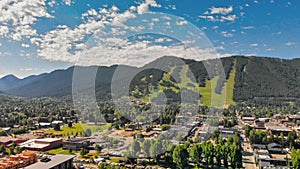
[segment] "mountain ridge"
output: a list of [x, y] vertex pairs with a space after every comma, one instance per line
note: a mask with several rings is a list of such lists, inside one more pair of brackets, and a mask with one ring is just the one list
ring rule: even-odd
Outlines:
[[[234, 88], [232, 95], [234, 101], [244, 101], [258, 97], [292, 97], [296, 98], [300, 97], [300, 59], [297, 58], [289, 60], [276, 58], [249, 56], [232, 56], [230, 57], [225, 57], [220, 59], [223, 65], [226, 79], [228, 79], [233, 68], [235, 69]], [[26, 97], [49, 97], [70, 95], [72, 92], [72, 77], [74, 69], [74, 65], [66, 69], [57, 70], [39, 75], [30, 76], [23, 79], [14, 79], [17, 81], [17, 85], [6, 90], [0, 89], [0, 90], [8, 94]], [[118, 79], [119, 84], [123, 82], [122, 78], [126, 78], [126, 72], [137, 73], [136, 77], [132, 81], [131, 90], [137, 89], [140, 90], [148, 86], [149, 81], [155, 86], [161, 82], [161, 78], [164, 76], [164, 72], [159, 70], [154, 70], [151, 68], [165, 66], [172, 70], [172, 73], [176, 74], [181, 73], [182, 66], [176, 62], [174, 56], [166, 56], [157, 59], [139, 68], [135, 67], [122, 65], [124, 70], [124, 75]], [[95, 85], [96, 87], [97, 97], [107, 100], [111, 92], [110, 86], [112, 78], [116, 69], [120, 65], [114, 65], [110, 66], [96, 66], [98, 69]], [[202, 61], [197, 61], [189, 59], [183, 59], [184, 63], [189, 66], [190, 69], [193, 73], [199, 86], [204, 87], [210, 79]], [[224, 86], [225, 81], [217, 81], [215, 90], [218, 94]], [[79, 69], [86, 69], [87, 73], [91, 67], [79, 67]], [[157, 75], [154, 79], [150, 80], [150, 78], [153, 74]], [[170, 85], [171, 83], [165, 81], [164, 85]], [[141, 79], [147, 80], [143, 83]], [[166, 90], [172, 94], [172, 91]], [[176, 86], [173, 87], [175, 91]], [[1, 85], [1, 77], [0, 82], [0, 87]]]

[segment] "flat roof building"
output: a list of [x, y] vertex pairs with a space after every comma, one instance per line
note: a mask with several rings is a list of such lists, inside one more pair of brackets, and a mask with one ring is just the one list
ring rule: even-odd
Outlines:
[[63, 149], [74, 150], [80, 150], [82, 148], [87, 148], [93, 144], [93, 142], [91, 142], [91, 138], [87, 137], [83, 137], [85, 138], [70, 138], [62, 143], [63, 145]]
[[72, 169], [73, 167], [73, 159], [77, 156], [73, 155], [67, 155], [57, 154], [49, 157], [50, 161], [46, 162], [38, 162], [34, 164], [24, 168], [27, 169]]
[[287, 136], [289, 132], [293, 131], [289, 128], [284, 126], [269, 126], [268, 125], [267, 130], [273, 134], [274, 135], [280, 135], [282, 132], [284, 136]]
[[37, 151], [44, 151], [55, 148], [60, 147], [62, 144], [62, 139], [58, 138], [45, 138], [43, 139], [35, 139], [29, 140], [23, 143], [19, 144], [20, 147], [23, 148], [30, 150]]

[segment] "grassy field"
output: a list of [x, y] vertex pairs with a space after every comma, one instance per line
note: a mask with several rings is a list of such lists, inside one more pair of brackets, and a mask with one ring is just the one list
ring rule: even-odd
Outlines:
[[[227, 107], [230, 105], [236, 105], [236, 103], [233, 99], [234, 86], [235, 80], [235, 78], [236, 70], [234, 65], [233, 68], [221, 92], [221, 94], [217, 94], [215, 91], [219, 77], [217, 76], [213, 78], [210, 80], [206, 80], [205, 85], [206, 83], [205, 87], [198, 87], [200, 95], [202, 96], [199, 102], [202, 105], [218, 107]], [[164, 80], [171, 83], [175, 86], [180, 86], [180, 88], [185, 88], [189, 90], [194, 90], [196, 89], [188, 85], [193, 85], [197, 86], [197, 84], [193, 83], [191, 79], [187, 76], [188, 70], [188, 66], [186, 65], [182, 67], [180, 77], [182, 82], [178, 84], [170, 80], [170, 76], [171, 76], [174, 69], [171, 69], [170, 74], [164, 73], [163, 78], [160, 83]], [[150, 97], [150, 99], [151, 99], [156, 97], [166, 89], [170, 89], [177, 93], [179, 92], [179, 90], [173, 87], [165, 87], [161, 85], [158, 86], [159, 90], [158, 91], [152, 92], [150, 96], [146, 96], [145, 98], [141, 98], [138, 100], [148, 102]], [[211, 105], [213, 100], [213, 105]]]
[[52, 149], [46, 152], [48, 152], [54, 154], [62, 154], [69, 155], [73, 155], [78, 152], [76, 151], [72, 151], [71, 154], [69, 150], [65, 150], [61, 148], [63, 147], [60, 148], [54, 149]]
[[236, 105], [236, 103], [233, 99], [234, 88], [235, 80], [236, 69], [234, 65], [234, 67], [232, 71], [231, 70], [230, 76], [226, 83], [226, 99], [225, 106], [230, 105]]
[[221, 107], [228, 107], [228, 105], [236, 105], [236, 103], [233, 99], [234, 86], [235, 80], [235, 75], [236, 71], [235, 66], [232, 71], [231, 70], [229, 78], [226, 82], [225, 85], [222, 90], [220, 94], [215, 93], [215, 89], [219, 78], [218, 76], [210, 80], [207, 80], [206, 83], [205, 87], [199, 87], [199, 91], [202, 96], [200, 103], [207, 106], [211, 106], [212, 98], [214, 101], [214, 105], [212, 106]]
[[92, 132], [96, 132], [101, 131], [107, 129], [112, 125], [108, 123], [108, 124], [101, 126], [93, 125], [89, 125], [84, 123], [82, 124], [76, 124], [71, 127], [66, 126], [62, 127], [60, 131], [55, 131], [54, 129], [46, 130], [46, 132], [52, 133], [63, 134], [65, 136], [73, 136], [77, 133], [78, 134], [83, 133], [89, 128]]

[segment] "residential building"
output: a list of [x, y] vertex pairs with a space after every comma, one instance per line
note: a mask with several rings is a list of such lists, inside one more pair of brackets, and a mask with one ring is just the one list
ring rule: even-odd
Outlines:
[[11, 169], [22, 168], [28, 166], [37, 162], [37, 156], [35, 152], [29, 151], [25, 151], [20, 154], [15, 155], [11, 155], [7, 157], [3, 158], [0, 158], [0, 169]]
[[267, 130], [274, 135], [280, 135], [281, 133], [285, 136], [288, 136], [288, 133], [292, 131], [290, 128], [283, 126], [279, 126], [281, 125], [275, 126], [275, 125], [273, 126], [267, 126]]

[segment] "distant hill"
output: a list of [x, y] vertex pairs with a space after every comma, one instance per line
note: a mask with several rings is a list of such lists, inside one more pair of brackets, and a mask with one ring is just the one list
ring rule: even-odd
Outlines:
[[[250, 100], [257, 97], [267, 97], [300, 98], [300, 59], [285, 60], [274, 58], [254, 57], [234, 56], [221, 59], [224, 69], [226, 78], [226, 82], [218, 80], [218, 77], [209, 78], [203, 62], [191, 60], [184, 60], [185, 64], [190, 68], [194, 75], [199, 86], [201, 97], [208, 97], [211, 93], [210, 86], [214, 86], [214, 94], [222, 94], [224, 87], [228, 93], [227, 94], [228, 104], [235, 102]], [[74, 67], [71, 67], [65, 70], [57, 70], [50, 73], [43, 74], [36, 76], [30, 76], [23, 79], [19, 79], [13, 75], [9, 75], [0, 79], [0, 91], [13, 95], [29, 97], [58, 96], [63, 96], [71, 94], [72, 90], [72, 78]], [[178, 87], [172, 78], [167, 78], [163, 71], [151, 69], [154, 65], [167, 67], [171, 71], [173, 75], [177, 73], [184, 74], [187, 67], [174, 61], [174, 57], [163, 57], [147, 64], [141, 68], [132, 67], [128, 66], [122, 66], [125, 73], [116, 80], [120, 83], [132, 73], [137, 73], [131, 84], [131, 90], [136, 97], [142, 97], [147, 94], [144, 93], [150, 82], [155, 87], [164, 88], [171, 96], [177, 93]], [[106, 100], [110, 98], [111, 80], [118, 65], [107, 67], [103, 66], [99, 67], [96, 76], [96, 88], [97, 98]], [[83, 76], [88, 75], [89, 71], [96, 67], [76, 67], [83, 72]], [[187, 89], [190, 84], [185, 83]], [[183, 81], [189, 79], [182, 79]], [[145, 70], [140, 72], [141, 69]]]
[[6, 90], [10, 88], [19, 82], [20, 82], [20, 79], [13, 75], [8, 75], [0, 79], [0, 91]]
[[0, 79], [0, 91], [4, 91], [5, 92], [15, 88], [18, 88], [23, 86], [34, 82], [39, 80], [45, 76], [47, 74], [42, 74], [38, 75], [35, 75], [29, 76], [23, 79], [20, 79], [13, 75], [8, 75]]

